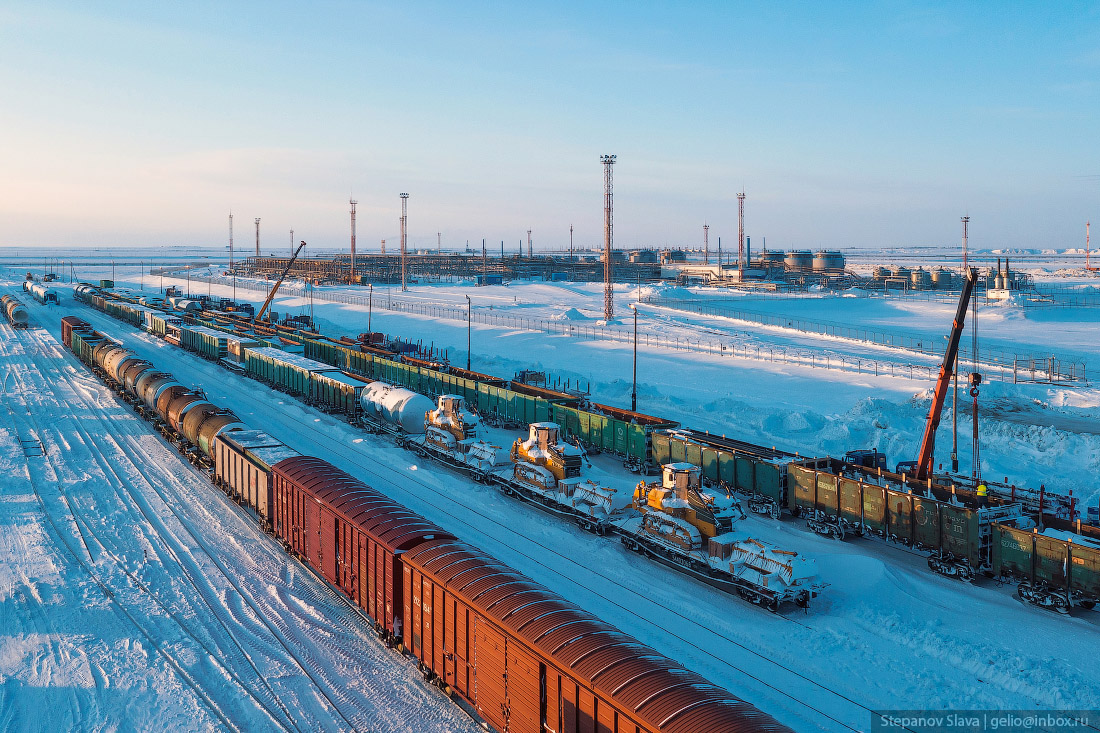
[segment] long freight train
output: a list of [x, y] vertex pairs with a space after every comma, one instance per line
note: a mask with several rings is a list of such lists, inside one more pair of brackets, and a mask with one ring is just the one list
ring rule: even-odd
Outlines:
[[63, 341], [68, 348], [194, 462], [207, 467], [214, 483], [254, 512], [258, 522], [292, 554], [361, 609], [371, 621], [379, 637], [413, 659], [424, 676], [492, 728], [511, 733], [539, 733], [546, 730], [615, 733], [786, 730], [767, 715], [587, 613], [321, 459], [304, 456], [261, 432], [249, 429], [228, 410], [221, 409], [74, 316], [62, 318]]
[[[89, 288], [77, 297], [120, 319], [160, 332], [154, 325], [169, 319], [218, 331], [230, 339], [268, 339], [271, 343], [292, 344], [320, 366], [356, 380], [380, 380], [428, 397], [456, 395], [487, 422], [506, 425], [553, 422], [560, 426], [561, 438], [594, 452], [603, 451], [623, 456], [625, 466], [645, 474], [670, 463], [685, 462], [700, 468], [702, 485], [743, 496], [752, 510], [776, 516], [787, 515], [803, 518], [812, 530], [838, 538], [878, 536], [928, 553], [930, 570], [969, 580], [981, 575], [1018, 580], [1021, 599], [1061, 611], [1075, 607], [1092, 608], [1100, 597], [1100, 529], [1079, 523], [1074, 497], [989, 481], [991, 506], [981, 506], [973, 488], [939, 477], [930, 482], [915, 482], [912, 477], [883, 470], [881, 455], [816, 459], [685, 428], [669, 421], [596, 404], [585, 409], [579, 396], [505, 380], [402, 355], [384, 348], [378, 335], [334, 341], [314, 333], [251, 323], [231, 314], [188, 315], [135, 304], [126, 295]], [[324, 395], [311, 386], [321, 380], [306, 380], [297, 387], [272, 380], [272, 385], [290, 392], [311, 385], [298, 396], [357, 421], [361, 415], [350, 385], [340, 385], [337, 392]], [[1016, 524], [1017, 535], [1003, 528]], [[222, 363], [232, 367], [234, 359], [223, 359]]]

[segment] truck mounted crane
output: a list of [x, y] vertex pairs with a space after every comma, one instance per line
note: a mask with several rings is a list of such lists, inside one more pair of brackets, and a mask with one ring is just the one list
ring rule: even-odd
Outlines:
[[940, 370], [927, 420], [915, 473], [917, 480], [927, 480], [931, 475], [934, 456], [936, 433], [940, 423], [943, 406], [948, 392], [955, 367], [961, 338], [964, 328], [966, 312], [971, 300], [977, 277], [976, 268], [968, 267], [965, 275], [966, 279], [960, 297], [958, 307], [949, 337], [948, 344]]
[[302, 249], [307, 245], [303, 239], [298, 246], [267, 297], [255, 319], [257, 321], [261, 321], [268, 310], [280, 287], [297, 258]]

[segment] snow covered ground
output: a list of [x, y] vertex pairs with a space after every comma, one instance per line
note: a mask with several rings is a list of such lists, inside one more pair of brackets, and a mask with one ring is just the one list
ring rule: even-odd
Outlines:
[[[873, 708], [1095, 708], [1100, 706], [1100, 683], [1093, 666], [1098, 614], [1058, 617], [1022, 605], [1008, 588], [985, 582], [970, 586], [932, 575], [918, 554], [870, 540], [841, 543], [811, 535], [794, 522], [751, 517], [742, 524], [750, 534], [814, 558], [829, 587], [807, 615], [773, 616], [692, 581], [477, 484], [258, 385], [78, 304], [63, 290], [61, 307], [30, 306], [32, 322], [59, 338], [59, 317], [74, 312], [179, 378], [206, 388], [211, 399], [301, 450], [325, 458], [799, 730], [865, 730]], [[66, 392], [40, 419], [70, 445], [81, 421], [96, 442], [125, 430], [123, 446], [141, 443], [145, 452], [103, 448], [108, 468], [129, 454], [124, 482], [93, 471], [79, 487], [87, 493], [80, 521], [100, 533], [120, 561], [93, 547], [96, 571], [109, 579], [126, 568], [155, 568], [156, 591], [170, 609], [178, 602], [232, 652], [227, 636], [265, 639], [263, 664], [294, 665], [269, 639], [274, 632], [247, 613], [202, 612], [190, 582], [222, 588], [221, 598], [232, 599], [247, 573], [233, 571], [271, 544], [173, 454], [148, 435], [144, 425], [111, 399], [71, 356], [50, 365], [97, 398], [85, 404]], [[878, 446], [895, 459], [914, 455], [929, 397], [928, 381], [812, 369], [757, 360], [642, 349], [639, 358], [639, 409], [697, 427], [807, 453], [839, 453], [854, 447]], [[1097, 436], [1089, 431], [1099, 396], [1095, 389], [994, 383], [982, 390], [990, 414], [983, 422], [983, 466], [995, 475], [1096, 497]], [[506, 376], [521, 368], [541, 368], [564, 378], [590, 383], [594, 398], [617, 405], [629, 405], [631, 353], [628, 346], [474, 324], [472, 368]], [[59, 596], [41, 623], [79, 617], [91, 603], [80, 568], [39, 513], [21, 515], [39, 549], [24, 554], [6, 545], [4, 572], [25, 573], [40, 585], [53, 582]], [[469, 293], [476, 308], [523, 308], [532, 313], [598, 316], [602, 295], [598, 286], [525, 284], [499, 288], [420, 286], [409, 296], [464, 305]], [[417, 729], [454, 729], [458, 712], [400, 668], [369, 679], [390, 691], [345, 709], [387, 731], [401, 715], [428, 717]], [[298, 655], [332, 653], [316, 636], [337, 632], [318, 617], [342, 612], [336, 598], [299, 571], [291, 587], [315, 589], [308, 601], [319, 616], [300, 613], [303, 605], [288, 601], [264, 606], [305, 627], [294, 633]], [[374, 309], [373, 328], [446, 346], [457, 363], [465, 357], [466, 325]], [[50, 651], [25, 651], [37, 621], [7, 594], [0, 580], [3, 615], [15, 631], [1, 639], [16, 651], [0, 656], [2, 678], [26, 679]], [[165, 678], [177, 680], [178, 695], [138, 694], [157, 721], [190, 720], [217, 727], [218, 719], [163, 658], [152, 658]], [[257, 727], [279, 727], [226, 673], [205, 669], [200, 688], [221, 707], [246, 710]], [[314, 313], [325, 332], [355, 334], [366, 330], [366, 309], [314, 300]], [[313, 685], [286, 681], [291, 714], [308, 726], [334, 711], [313, 695], [313, 708], [303, 703]], [[319, 661], [317, 667], [363, 683], [346, 669], [393, 656], [366, 638], [339, 665]], [[6, 701], [30, 710], [36, 691], [63, 696], [69, 685], [34, 680], [3, 688]], [[112, 506], [131, 480], [161, 522], [140, 519]], [[118, 721], [126, 710], [102, 698], [98, 685], [77, 700], [88, 716]], [[101, 637], [139, 638], [132, 626], [79, 625], [90, 630], [81, 648], [107, 643]], [[258, 583], [280, 585], [290, 564], [272, 547], [265, 561], [275, 567]], [[136, 686], [153, 672], [117, 664], [109, 671]], [[276, 310], [294, 313], [307, 306], [299, 294], [277, 299]], [[194, 564], [170, 560], [163, 544], [196, 557]], [[64, 522], [56, 487], [43, 483], [55, 500], [51, 515]], [[643, 311], [644, 328], [666, 328], [668, 323]], [[594, 459], [601, 474], [612, 475], [614, 462], [605, 456]], [[14, 480], [3, 495], [27, 496], [24, 482]], [[232, 667], [243, 681], [257, 677], [244, 662]], [[259, 604], [265, 594], [244, 584], [247, 595]], [[1062, 429], [1040, 426], [1048, 416], [1064, 422]], [[147, 480], [159, 487], [166, 498], [141, 487]], [[158, 561], [143, 561], [146, 546], [157, 552]], [[997, 419], [997, 410], [1014, 412], [1014, 420]], [[13, 335], [12, 344], [45, 335]], [[63, 417], [76, 404], [79, 420]], [[939, 317], [928, 313], [930, 331]], [[114, 521], [94, 519], [102, 511]]]

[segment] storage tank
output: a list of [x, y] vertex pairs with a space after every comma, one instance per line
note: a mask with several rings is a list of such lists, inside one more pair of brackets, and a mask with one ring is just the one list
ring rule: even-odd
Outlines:
[[787, 253], [784, 260], [787, 269], [798, 271], [808, 271], [813, 269], [813, 258], [810, 252], [806, 250], [792, 250]]
[[759, 262], [763, 267], [771, 269], [782, 269], [784, 265], [784, 253], [781, 251], [765, 251], [760, 254]]
[[919, 267], [918, 269], [911, 272], [910, 275], [912, 286], [917, 289], [930, 289], [932, 281], [930, 272], [926, 271]]
[[889, 271], [884, 267], [880, 266], [875, 266], [872, 271], [872, 278], [875, 280], [882, 280], [886, 279], [889, 275]]
[[908, 280], [910, 278], [911, 272], [909, 268], [902, 266], [894, 266], [890, 268], [891, 272], [891, 277], [904, 279]]
[[951, 289], [953, 282], [953, 275], [951, 271], [937, 267], [932, 270], [931, 277], [933, 287], [937, 289]]
[[843, 271], [845, 263], [843, 255], [838, 251], [829, 251], [823, 250], [815, 253], [813, 261], [813, 270], [818, 272], [835, 271]]
[[434, 408], [432, 401], [425, 396], [407, 389], [376, 380], [368, 385], [362, 390], [361, 403], [364, 412], [371, 416], [399, 427], [409, 434], [423, 434], [425, 430], [425, 414]]

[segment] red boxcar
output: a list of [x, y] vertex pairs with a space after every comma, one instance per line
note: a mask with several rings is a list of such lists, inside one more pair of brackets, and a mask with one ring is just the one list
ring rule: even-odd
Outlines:
[[405, 579], [405, 645], [423, 666], [465, 700], [496, 729], [517, 733], [634, 733], [662, 731], [680, 733], [787, 730], [760, 711], [594, 617], [476, 549], [453, 539], [425, 542], [403, 556]]
[[402, 554], [427, 541], [454, 536], [396, 503], [344, 472], [317, 458], [301, 456], [281, 460], [272, 469], [269, 481], [274, 508], [273, 525], [275, 534], [296, 554], [355, 601], [375, 621], [376, 629], [384, 638], [397, 642], [401, 638], [403, 598]]

